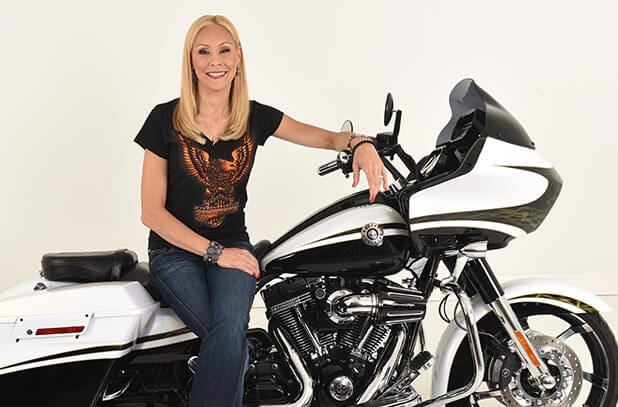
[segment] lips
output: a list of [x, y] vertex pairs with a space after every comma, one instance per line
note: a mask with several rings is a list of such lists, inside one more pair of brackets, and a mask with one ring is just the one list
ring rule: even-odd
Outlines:
[[215, 79], [219, 79], [224, 77], [227, 73], [227, 71], [214, 71], [212, 72], [207, 72], [206, 75], [211, 78]]

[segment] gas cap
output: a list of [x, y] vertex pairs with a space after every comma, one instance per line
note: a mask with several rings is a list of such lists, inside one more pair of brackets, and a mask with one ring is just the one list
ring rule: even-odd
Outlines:
[[381, 246], [383, 242], [384, 234], [382, 227], [378, 224], [374, 223], [368, 223], [361, 228], [361, 235], [363, 243], [369, 246]]

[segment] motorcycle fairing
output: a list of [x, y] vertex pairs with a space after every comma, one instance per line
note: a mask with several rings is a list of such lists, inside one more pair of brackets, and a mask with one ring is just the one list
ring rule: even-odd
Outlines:
[[[453, 230], [439, 230], [456, 228], [467, 229], [470, 233], [483, 236], [489, 243], [490, 248], [504, 247], [504, 242], [530, 233], [538, 228], [558, 197], [563, 181], [548, 161], [535, 150], [508, 143], [494, 138], [486, 138], [479, 156], [471, 170], [461, 175], [419, 190], [410, 196], [410, 228], [413, 234], [448, 234]], [[491, 239], [483, 230], [500, 232], [499, 239]]]
[[481, 120], [486, 136], [530, 149], [534, 149], [534, 143], [530, 138], [525, 130], [517, 120], [499, 103], [491, 96], [481, 88], [471, 79], [463, 79], [452, 90], [449, 97], [449, 102], [452, 113], [451, 119], [440, 133], [436, 143], [437, 147], [458, 141], [465, 133], [460, 125], [471, 115]]
[[[592, 293], [578, 287], [557, 280], [539, 279], [527, 279], [514, 280], [503, 283], [502, 287], [509, 302], [514, 303], [525, 300], [543, 303], [548, 303], [574, 313], [597, 312], [607, 312], [612, 310], [608, 304]], [[435, 355], [435, 363], [433, 367], [432, 390], [432, 397], [436, 397], [447, 392], [448, 388], [448, 382], [452, 364], [460, 344], [468, 334], [458, 326], [456, 321], [461, 320], [462, 316], [458, 314], [448, 326], [443, 333], [438, 344]], [[476, 321], [478, 321], [492, 310], [478, 296], [472, 299], [473, 311]]]

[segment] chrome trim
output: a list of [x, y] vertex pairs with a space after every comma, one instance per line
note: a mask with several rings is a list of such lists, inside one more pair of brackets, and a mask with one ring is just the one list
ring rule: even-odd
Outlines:
[[385, 388], [396, 366], [396, 363], [402, 351], [406, 337], [406, 332], [402, 329], [395, 340], [396, 342], [390, 356], [378, 373], [369, 384], [366, 389], [356, 403], [365, 403], [373, 399], [374, 396]]
[[355, 294], [338, 299], [332, 308], [333, 308], [341, 318], [361, 314], [376, 316], [386, 324], [393, 324], [417, 321], [423, 318], [425, 314], [425, 309], [416, 309], [411, 307], [420, 306], [424, 306], [423, 301], [424, 297], [415, 292], [393, 291], [383, 291], [380, 295], [375, 293], [369, 294]]
[[[371, 402], [370, 407], [443, 407], [445, 404], [468, 397], [479, 387], [483, 380], [483, 374], [485, 369], [479, 333], [471, 302], [468, 296], [457, 285], [452, 285], [448, 288], [460, 299], [462, 312], [467, 329], [471, 350], [474, 368], [474, 376], [468, 384], [458, 389], [453, 390], [435, 398], [418, 403], [414, 400], [418, 400], [417, 395], [412, 394], [398, 400], [389, 399], [382, 402]], [[364, 407], [360, 404], [355, 407]]]
[[[488, 304], [500, 321], [509, 335], [520, 358], [531, 373], [531, 378], [535, 381], [538, 388], [542, 390], [552, 389], [556, 384], [547, 366], [531, 342], [520, 323], [510, 304], [502, 297], [498, 297], [494, 302]], [[533, 355], [539, 362], [538, 366], [533, 363], [525, 348], [520, 342], [518, 338], [515, 334], [517, 331], [521, 333], [526, 341], [529, 349]]]
[[295, 307], [294, 310], [298, 318], [298, 322], [305, 332], [309, 338], [314, 348], [315, 352], [318, 356], [323, 356], [323, 351], [319, 342], [316, 337], [315, 333], [313, 331], [306, 323], [298, 307]]
[[301, 384], [302, 390], [299, 398], [295, 402], [288, 404], [278, 404], [272, 405], [260, 404], [259, 407], [307, 407], [311, 404], [313, 396], [313, 382], [311, 377], [305, 368], [302, 359], [298, 353], [288, 341], [279, 328], [274, 328], [273, 333], [282, 345], [291, 363], [292, 368]]
[[[437, 407], [470, 396], [479, 387], [483, 380], [483, 375], [485, 368], [480, 340], [479, 333], [470, 298], [457, 286], [452, 290], [458, 298], [461, 304], [461, 308], [470, 341], [471, 352], [473, 361], [474, 376], [468, 384], [458, 389], [453, 390], [445, 394], [418, 404], [418, 407]], [[392, 407], [403, 407], [403, 404], [393, 404]]]
[[355, 317], [352, 315], [347, 316], [341, 315], [336, 309], [336, 305], [340, 299], [354, 293], [348, 289], [341, 289], [331, 293], [328, 297], [326, 301], [327, 305], [327, 314], [330, 320], [335, 323], [339, 324], [353, 321]]
[[341, 306], [341, 312], [338, 313], [345, 315], [343, 316], [358, 314], [373, 314], [377, 313], [378, 307], [378, 300], [376, 294], [355, 294], [344, 297], [335, 304]]
[[354, 386], [352, 380], [347, 376], [339, 376], [334, 379], [330, 382], [329, 388], [330, 394], [336, 401], [341, 402], [348, 400], [352, 395], [354, 391]]
[[[115, 392], [111, 394], [107, 394], [107, 390], [108, 390], [107, 386], [109, 386], [110, 382], [105, 388], [104, 393], [101, 399], [103, 401], [108, 401], [113, 400], [123, 395], [128, 389], [132, 383], [134, 378], [134, 376], [130, 376], [126, 383], [122, 388]], [[124, 370], [119, 373], [124, 373]]]

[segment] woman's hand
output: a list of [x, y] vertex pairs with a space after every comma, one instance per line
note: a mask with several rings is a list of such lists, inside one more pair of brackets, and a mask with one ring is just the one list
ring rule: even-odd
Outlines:
[[[280, 124], [274, 135], [282, 139], [306, 146], [318, 148], [331, 149], [337, 151], [341, 151], [352, 148], [364, 139], [350, 132], [334, 132], [323, 129], [296, 121], [288, 116], [284, 115]], [[358, 185], [359, 179], [359, 170], [364, 171], [367, 178], [370, 191], [370, 202], [373, 203], [380, 189], [386, 190], [388, 187], [387, 173], [381, 160], [374, 146], [370, 143], [363, 143], [354, 150], [353, 165], [354, 177], [353, 186]]]
[[373, 203], [379, 191], [388, 189], [388, 175], [384, 167], [384, 165], [372, 143], [364, 143], [357, 146], [354, 150], [352, 166], [353, 172], [353, 187], [358, 185], [360, 177], [360, 169], [364, 172], [367, 179], [370, 193], [369, 202]]
[[255, 277], [256, 279], [260, 277], [260, 271], [258, 261], [248, 250], [230, 247], [225, 247], [218, 258], [217, 265], [221, 267], [237, 269]]

